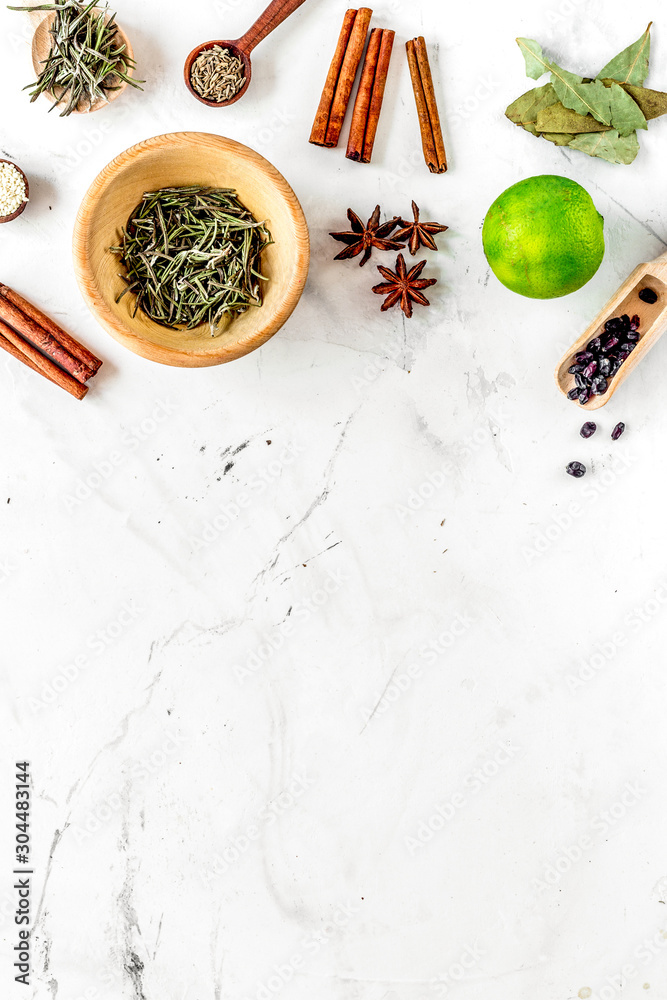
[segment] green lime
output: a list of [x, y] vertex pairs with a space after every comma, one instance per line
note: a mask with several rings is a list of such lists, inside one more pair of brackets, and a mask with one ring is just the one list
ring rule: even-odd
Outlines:
[[485, 255], [496, 277], [511, 290], [528, 297], [544, 299], [566, 295], [585, 285], [600, 267], [605, 251], [603, 221], [587, 191], [578, 183], [559, 175], [539, 175], [522, 180], [505, 190], [490, 207], [485, 218], [482, 236]]

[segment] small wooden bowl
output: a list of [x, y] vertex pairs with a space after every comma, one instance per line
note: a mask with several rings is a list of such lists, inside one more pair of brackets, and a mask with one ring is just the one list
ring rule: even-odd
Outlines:
[[9, 215], [5, 216], [0, 216], [0, 224], [8, 223], [14, 220], [24, 212], [29, 200], [29, 182], [23, 170], [15, 163], [6, 159], [0, 159], [0, 163], [7, 163], [14, 167], [22, 176], [25, 184], [25, 191], [26, 193], [24, 202], [20, 205], [18, 209]]
[[[32, 43], [32, 60], [35, 73], [39, 76], [43, 67], [43, 63], [47, 58], [52, 46], [50, 30], [56, 15], [52, 13], [44, 17], [35, 30]], [[72, 114], [86, 114], [99, 110], [118, 98], [128, 86], [126, 81], [118, 79], [118, 88], [109, 92], [108, 98], [98, 100], [86, 106], [78, 106]], [[130, 41], [120, 27], [117, 27], [116, 38], [120, 43], [125, 45], [127, 57], [133, 61], [134, 55]], [[53, 105], [55, 98], [46, 92], [45, 96]], [[131, 70], [128, 75], [132, 75]]]
[[[75, 272], [84, 300], [106, 330], [123, 345], [142, 357], [164, 364], [182, 367], [203, 367], [227, 362], [245, 355], [262, 345], [280, 329], [296, 307], [305, 286], [309, 263], [309, 238], [306, 220], [296, 196], [282, 174], [258, 153], [232, 140], [207, 133], [185, 132], [157, 136], [135, 145], [115, 158], [96, 178], [84, 198], [75, 223], [73, 246]], [[134, 296], [128, 293], [116, 304], [116, 298], [126, 286], [119, 276], [119, 259], [107, 249], [119, 241], [120, 231], [145, 192], [168, 186], [185, 186], [195, 184], [236, 189], [240, 199], [260, 222], [266, 220], [275, 242], [262, 254], [262, 270], [267, 278], [263, 304], [236, 317], [223, 332], [213, 338], [205, 325], [191, 331], [173, 330], [154, 323], [140, 311], [133, 318]]]

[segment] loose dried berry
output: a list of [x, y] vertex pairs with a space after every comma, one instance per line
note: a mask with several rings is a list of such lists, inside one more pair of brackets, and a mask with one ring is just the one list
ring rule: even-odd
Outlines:
[[618, 440], [625, 430], [625, 425], [623, 422], [619, 422], [614, 428], [611, 434], [611, 438], [615, 441]]
[[646, 287], [639, 292], [639, 299], [649, 304], [654, 304], [657, 300], [658, 297], [656, 293], [653, 289]]
[[581, 463], [577, 461], [573, 461], [566, 466], [566, 472], [570, 475], [576, 478], [580, 478], [586, 474], [586, 467]]
[[585, 422], [580, 431], [581, 436], [586, 439], [591, 437], [595, 433], [597, 429], [597, 425], [593, 422]]

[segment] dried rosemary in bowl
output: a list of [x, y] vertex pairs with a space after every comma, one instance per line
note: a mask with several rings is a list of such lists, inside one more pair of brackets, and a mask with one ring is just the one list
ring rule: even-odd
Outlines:
[[51, 46], [37, 80], [23, 89], [30, 90], [32, 103], [44, 92], [54, 100], [53, 107], [65, 105], [60, 116], [67, 116], [78, 110], [87, 110], [96, 103], [108, 100], [111, 93], [125, 83], [142, 90], [140, 82], [130, 76], [136, 65], [130, 56], [115, 19], [115, 14], [110, 14], [108, 6], [100, 7], [97, 0], [85, 4], [75, 0], [57, 0], [44, 5], [10, 7], [11, 10], [53, 12], [54, 18], [49, 30]]
[[190, 81], [194, 90], [204, 99], [218, 103], [230, 100], [241, 90], [245, 82], [245, 69], [242, 59], [234, 54], [227, 48], [217, 45], [202, 51], [193, 62], [190, 73]]
[[240, 200], [234, 190], [190, 186], [166, 188], [144, 194], [122, 231], [120, 244], [109, 249], [120, 257], [125, 270], [120, 276], [127, 286], [116, 299], [118, 303], [127, 292], [135, 295], [133, 316], [140, 309], [154, 322], [173, 329], [193, 329], [203, 324], [209, 324], [211, 336], [219, 334], [225, 321], [262, 304], [262, 281], [268, 280], [259, 271], [261, 254], [273, 241], [265, 222], [258, 222]]

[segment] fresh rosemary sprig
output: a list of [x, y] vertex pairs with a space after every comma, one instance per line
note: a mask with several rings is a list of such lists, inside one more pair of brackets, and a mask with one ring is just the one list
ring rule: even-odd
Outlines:
[[212, 336], [219, 334], [222, 321], [262, 304], [260, 257], [265, 248], [273, 242], [265, 223], [256, 220], [231, 189], [215, 189], [195, 186], [167, 188], [144, 194], [121, 233], [121, 243], [109, 250], [119, 255], [126, 272], [120, 275], [127, 285], [116, 301], [128, 292], [136, 296], [133, 315], [140, 309], [154, 322], [170, 328], [191, 330], [207, 322]]
[[126, 46], [121, 40], [114, 14], [110, 15], [108, 6], [100, 7], [97, 0], [85, 4], [75, 0], [55, 0], [54, 3], [32, 6], [8, 7], [12, 10], [54, 12], [55, 16], [50, 29], [51, 47], [37, 80], [23, 89], [30, 90], [32, 103], [43, 93], [48, 93], [54, 100], [53, 107], [64, 105], [60, 117], [67, 116], [78, 109], [85, 109], [100, 100], [108, 100], [110, 93], [126, 83], [141, 90], [140, 83], [130, 75], [136, 64], [126, 52]]

